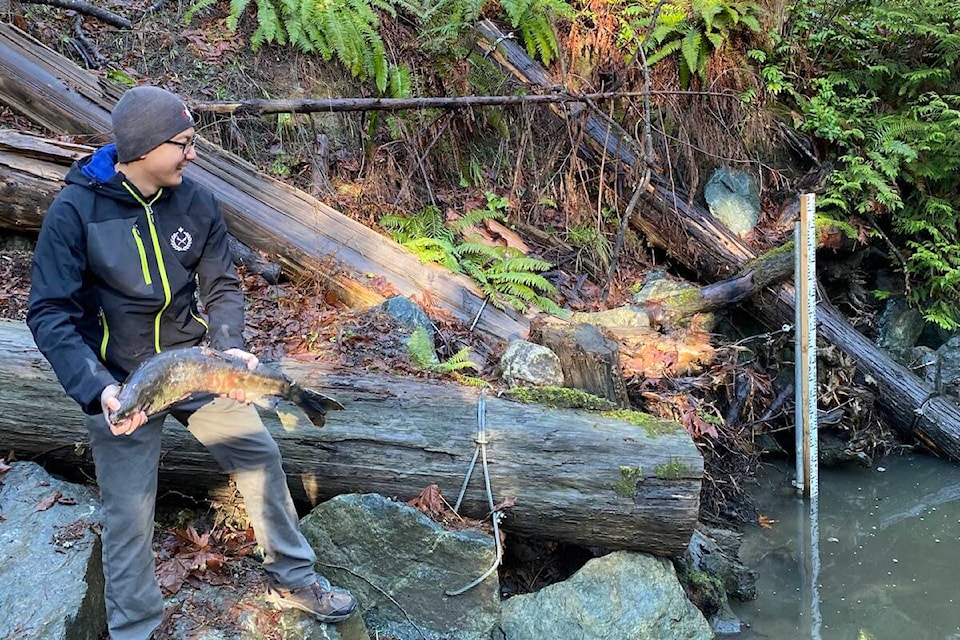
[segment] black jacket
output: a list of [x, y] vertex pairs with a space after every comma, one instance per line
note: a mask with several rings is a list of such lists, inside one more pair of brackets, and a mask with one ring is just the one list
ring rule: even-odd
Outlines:
[[[220, 349], [242, 347], [243, 301], [227, 240], [226, 223], [212, 194], [185, 177], [181, 185], [146, 197], [114, 169], [116, 150], [110, 145], [73, 164], [67, 176], [67, 186], [60, 192], [45, 216], [33, 260], [27, 321], [40, 352], [47, 358], [67, 393], [89, 414], [100, 413], [100, 394], [105, 386], [120, 381], [141, 362], [159, 351], [196, 345], [207, 335], [213, 347]], [[209, 320], [203, 320], [197, 306], [198, 291]]]

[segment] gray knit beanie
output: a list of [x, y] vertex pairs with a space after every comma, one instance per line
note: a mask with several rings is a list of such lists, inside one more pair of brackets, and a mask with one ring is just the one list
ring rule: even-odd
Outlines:
[[130, 162], [142, 156], [188, 128], [195, 126], [195, 121], [183, 101], [176, 95], [161, 88], [149, 86], [142, 86], [129, 89], [122, 95], [111, 115], [112, 126], [119, 162]]

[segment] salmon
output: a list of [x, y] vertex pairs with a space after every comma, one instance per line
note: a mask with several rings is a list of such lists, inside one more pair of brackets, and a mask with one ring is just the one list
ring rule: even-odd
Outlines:
[[225, 395], [233, 389], [244, 389], [247, 401], [274, 410], [280, 398], [298, 405], [315, 426], [324, 426], [326, 411], [344, 408], [339, 402], [317, 391], [301, 386], [282, 373], [261, 365], [251, 372], [244, 362], [208, 347], [193, 347], [162, 352], [145, 361], [127, 377], [118, 396], [122, 408], [109, 414], [110, 423], [117, 423], [142, 410], [150, 417], [168, 409], [195, 394]]

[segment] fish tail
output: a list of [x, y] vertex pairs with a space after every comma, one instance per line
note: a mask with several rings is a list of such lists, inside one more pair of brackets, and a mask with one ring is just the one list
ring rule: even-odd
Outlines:
[[311, 422], [318, 427], [324, 426], [326, 413], [331, 410], [337, 410], [345, 408], [339, 402], [332, 398], [312, 389], [303, 387], [295, 383], [291, 387], [289, 399], [302, 409]]

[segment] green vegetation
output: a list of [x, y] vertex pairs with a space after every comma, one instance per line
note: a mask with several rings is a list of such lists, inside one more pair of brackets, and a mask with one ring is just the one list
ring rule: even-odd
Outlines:
[[693, 469], [676, 458], [672, 458], [666, 463], [660, 464], [655, 466], [655, 474], [658, 478], [665, 479], [678, 479], [686, 476], [689, 477], [694, 475]]
[[772, 53], [753, 52], [752, 57], [764, 65], [759, 74], [767, 81], [767, 90], [799, 113], [798, 127], [826, 143], [834, 168], [824, 195], [818, 199], [818, 210], [840, 220], [862, 216], [888, 228], [904, 263], [905, 294], [927, 319], [949, 329], [960, 327], [960, 236], [957, 225], [960, 178], [960, 18], [955, 3], [915, 0], [826, 3], [815, 0], [800, 0], [792, 6], [792, 19], [780, 35], [774, 35]]
[[487, 208], [472, 210], [462, 217], [449, 222], [444, 221], [442, 214], [436, 206], [425, 207], [419, 215], [409, 216], [388, 215], [381, 218], [380, 225], [399, 243], [419, 257], [422, 262], [435, 262], [452, 271], [470, 276], [493, 305], [502, 309], [508, 307], [524, 312], [532, 305], [550, 313], [563, 314], [562, 310], [547, 296], [555, 293], [555, 287], [539, 273], [551, 268], [550, 263], [526, 256], [512, 247], [495, 246], [482, 242], [475, 227], [487, 220], [506, 220], [504, 213], [509, 204], [506, 199], [487, 192]]
[[619, 467], [620, 476], [620, 480], [612, 486], [618, 495], [627, 498], [633, 498], [636, 492], [636, 485], [643, 480], [643, 472], [642, 467], [637, 467], [633, 468], [626, 466]]
[[531, 404], [540, 404], [553, 408], [569, 408], [602, 411], [610, 410], [614, 405], [608, 400], [581, 390], [571, 388], [546, 386], [544, 387], [517, 387], [505, 391], [504, 395], [516, 401]]
[[675, 421], [661, 418], [642, 412], [626, 409], [617, 409], [604, 412], [604, 416], [626, 421], [643, 428], [648, 436], [654, 437], [676, 433], [682, 430], [682, 426]]
[[[681, 85], [688, 86], [693, 75], [706, 80], [707, 63], [715, 51], [723, 50], [742, 29], [757, 33], [761, 28], [759, 20], [763, 13], [762, 7], [755, 2], [734, 0], [682, 0], [663, 3], [649, 38], [649, 51], [645, 52], [648, 66], [652, 65], [679, 52], [678, 62]], [[650, 29], [656, 2], [621, 2], [619, 39], [631, 57], [636, 56], [638, 48]]]

